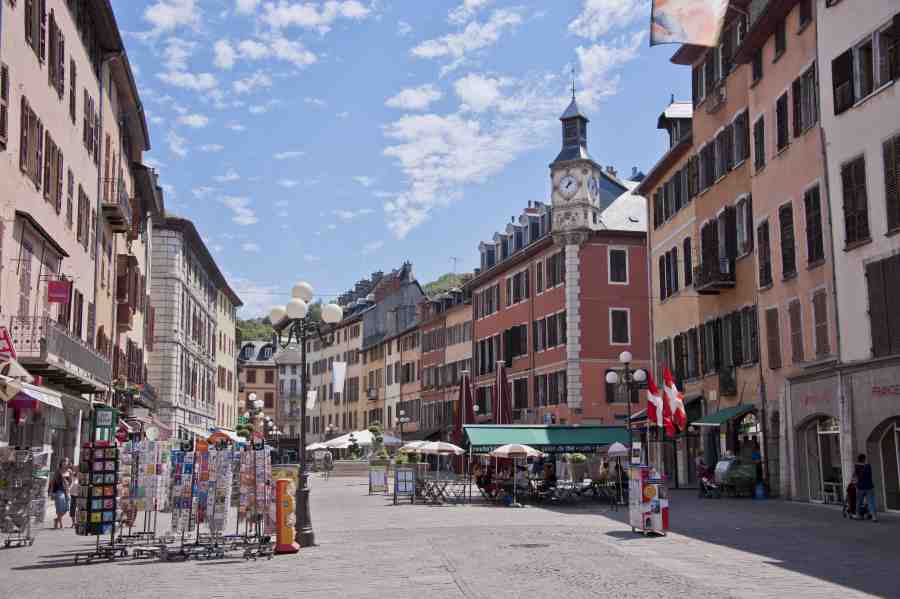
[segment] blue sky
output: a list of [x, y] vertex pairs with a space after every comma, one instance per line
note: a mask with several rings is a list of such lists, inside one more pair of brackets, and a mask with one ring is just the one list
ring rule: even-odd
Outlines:
[[243, 316], [267, 313], [269, 305], [283, 303], [294, 280], [307, 280], [328, 300], [374, 270], [389, 270], [409, 259], [422, 283], [453, 269], [452, 257], [458, 258], [457, 271], [471, 270], [478, 262], [477, 245], [498, 230], [530, 200], [549, 201], [548, 165], [561, 145], [557, 118], [566, 106], [574, 67], [579, 103], [591, 119], [589, 148], [595, 160], [628, 175], [634, 165], [646, 172], [665, 150], [666, 138], [654, 125], [671, 94], [689, 98], [690, 72], [669, 63], [674, 46], [648, 47], [649, 0], [578, 0], [533, 2], [494, 0], [112, 0], [148, 114], [152, 147], [146, 159], [159, 170], [169, 210], [194, 220], [223, 271], [246, 304]]

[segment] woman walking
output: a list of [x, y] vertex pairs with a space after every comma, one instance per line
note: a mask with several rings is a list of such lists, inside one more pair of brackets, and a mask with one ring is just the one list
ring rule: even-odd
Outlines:
[[68, 512], [69, 506], [69, 498], [68, 493], [69, 481], [68, 483], [69, 472], [67, 459], [59, 465], [50, 482], [48, 492], [49, 496], [53, 499], [56, 512], [56, 517], [54, 521], [54, 529], [64, 529], [63, 518]]

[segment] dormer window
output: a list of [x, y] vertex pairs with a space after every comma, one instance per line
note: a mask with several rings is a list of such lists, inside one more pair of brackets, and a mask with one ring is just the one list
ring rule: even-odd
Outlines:
[[524, 233], [524, 229], [518, 228], [515, 233], [515, 250], [517, 251], [523, 248], [525, 244]]

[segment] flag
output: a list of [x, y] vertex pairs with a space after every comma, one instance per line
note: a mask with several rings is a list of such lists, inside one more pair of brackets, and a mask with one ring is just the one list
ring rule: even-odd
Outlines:
[[682, 431], [686, 430], [687, 420], [683, 399], [683, 395], [676, 387], [671, 371], [666, 366], [664, 373], [665, 390], [667, 397], [673, 423], [677, 429]]
[[718, 46], [730, 0], [652, 0], [650, 45], [674, 43], [713, 47]]
[[652, 425], [659, 427], [665, 427], [666, 431], [671, 435], [675, 435], [675, 430], [671, 417], [667, 414], [668, 410], [662, 394], [656, 385], [651, 375], [648, 372], [647, 386], [648, 384], [648, 402], [647, 413], [648, 419]]

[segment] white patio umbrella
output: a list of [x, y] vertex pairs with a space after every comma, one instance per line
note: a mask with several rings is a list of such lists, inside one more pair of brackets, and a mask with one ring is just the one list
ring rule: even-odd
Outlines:
[[407, 443], [400, 447], [399, 451], [405, 453], [421, 453], [422, 446], [428, 444], [428, 441], [412, 441]]
[[514, 500], [510, 507], [522, 507], [517, 500], [517, 478], [518, 472], [516, 467], [518, 458], [537, 457], [542, 457], [544, 454], [530, 446], [521, 444], [508, 444], [499, 447], [493, 450], [490, 455], [497, 458], [502, 458], [513, 459], [514, 463]]
[[[367, 430], [360, 430], [337, 437], [327, 442], [326, 445], [328, 448], [339, 449], [346, 449], [350, 447], [350, 437], [353, 436], [357, 444], [361, 447], [367, 447], [372, 445], [373, 441], [373, 436], [371, 432]], [[402, 445], [402, 441], [398, 438], [388, 435], [383, 435], [382, 441], [385, 446], [398, 446]]]
[[306, 451], [315, 451], [328, 449], [328, 447], [325, 443], [317, 442], [306, 446]]
[[623, 443], [616, 442], [609, 446], [607, 451], [607, 455], [612, 458], [613, 457], [624, 457], [629, 455], [629, 449]]
[[423, 444], [419, 449], [420, 452], [424, 454], [435, 455], [455, 455], [457, 456], [465, 454], [465, 450], [458, 446], [447, 442], [437, 441]]

